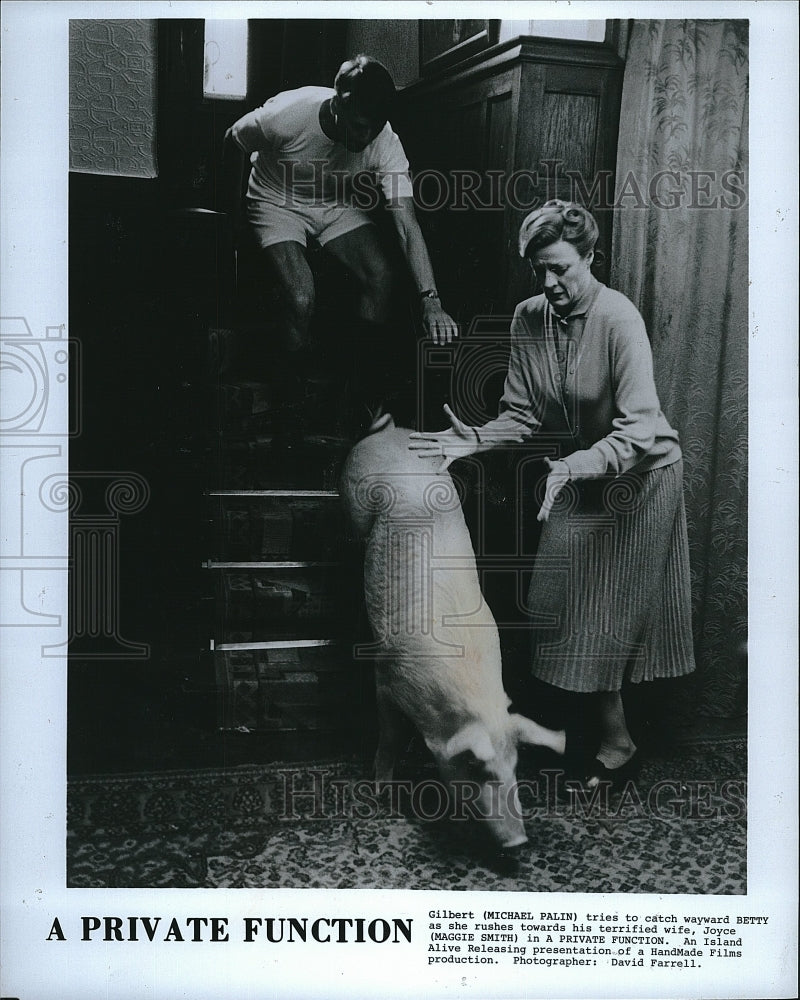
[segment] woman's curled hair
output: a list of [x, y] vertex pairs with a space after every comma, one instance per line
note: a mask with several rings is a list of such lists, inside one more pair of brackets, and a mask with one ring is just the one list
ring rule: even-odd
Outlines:
[[522, 223], [519, 235], [519, 252], [521, 257], [529, 256], [541, 249], [561, 240], [572, 244], [580, 256], [584, 257], [594, 249], [599, 236], [599, 231], [596, 221], [589, 211], [577, 203], [558, 200], [551, 200], [529, 214]]

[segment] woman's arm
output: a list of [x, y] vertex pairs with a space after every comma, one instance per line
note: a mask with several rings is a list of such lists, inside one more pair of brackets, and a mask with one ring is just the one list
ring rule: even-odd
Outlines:
[[442, 461], [437, 471], [443, 473], [454, 460], [473, 454], [482, 449], [477, 433], [477, 429], [464, 423], [457, 418], [449, 406], [445, 404], [443, 409], [451, 424], [450, 428], [439, 432], [413, 432], [410, 436], [409, 449], [416, 452], [420, 458], [441, 457]]
[[613, 417], [610, 431], [588, 448], [565, 456], [563, 460], [569, 468], [571, 478], [589, 478], [607, 474], [619, 475], [631, 469], [652, 450], [656, 437], [661, 410], [653, 374], [652, 352], [643, 320], [633, 304], [619, 296], [619, 314], [610, 318], [611, 327], [607, 341], [611, 383], [608, 388], [612, 396]]
[[532, 437], [541, 427], [540, 412], [543, 389], [537, 387], [541, 377], [535, 371], [541, 366], [543, 341], [531, 327], [539, 322], [538, 317], [529, 311], [529, 299], [517, 306], [511, 325], [509, 361], [502, 396], [499, 403], [497, 417], [476, 429], [482, 450], [513, 444], [520, 444]]
[[446, 469], [455, 459], [510, 444], [518, 444], [533, 436], [540, 427], [540, 422], [534, 411], [532, 380], [528, 371], [531, 360], [527, 320], [519, 306], [511, 325], [511, 348], [503, 395], [500, 402], [498, 417], [480, 426], [470, 426], [459, 420], [447, 404], [444, 410], [452, 426], [445, 431], [426, 433], [417, 432], [411, 435], [410, 448], [425, 457], [441, 455], [443, 459], [440, 471]]

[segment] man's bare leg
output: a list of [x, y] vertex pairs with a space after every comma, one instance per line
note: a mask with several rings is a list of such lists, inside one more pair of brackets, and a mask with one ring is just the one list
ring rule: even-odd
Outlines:
[[388, 319], [392, 281], [391, 267], [374, 225], [364, 225], [325, 244], [324, 248], [341, 262], [356, 279], [359, 289], [357, 309], [359, 318], [371, 323], [384, 324]]
[[299, 444], [307, 425], [308, 415], [305, 411], [304, 381], [308, 373], [308, 354], [310, 346], [310, 325], [314, 310], [315, 296], [313, 275], [306, 259], [304, 246], [291, 240], [266, 247], [260, 251], [262, 261], [272, 278], [278, 282], [281, 306], [278, 342], [272, 345], [271, 384], [280, 413], [275, 443], [281, 447], [289, 447]]
[[380, 407], [384, 404], [392, 382], [399, 369], [397, 336], [392, 334], [388, 325], [392, 286], [392, 270], [375, 226], [365, 225], [326, 243], [324, 249], [341, 262], [354, 277], [358, 285], [357, 318], [350, 326], [350, 342], [353, 353], [350, 426], [347, 433], [357, 438], [366, 428]]
[[282, 349], [290, 353], [309, 348], [309, 328], [314, 309], [315, 299], [313, 275], [306, 259], [304, 246], [291, 240], [263, 248], [260, 252], [267, 267], [278, 282], [283, 309], [282, 326]]

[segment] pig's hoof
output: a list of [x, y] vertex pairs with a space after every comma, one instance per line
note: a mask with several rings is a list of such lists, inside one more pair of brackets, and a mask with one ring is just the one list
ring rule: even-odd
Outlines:
[[497, 873], [507, 875], [514, 875], [519, 869], [521, 860], [527, 848], [527, 841], [525, 843], [509, 847], [503, 847], [498, 850], [492, 855], [490, 860], [491, 866]]

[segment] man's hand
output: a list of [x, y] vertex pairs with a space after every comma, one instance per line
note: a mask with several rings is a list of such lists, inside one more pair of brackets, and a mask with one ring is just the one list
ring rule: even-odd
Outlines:
[[546, 456], [544, 460], [549, 470], [545, 488], [545, 498], [536, 520], [541, 521], [547, 521], [551, 510], [556, 499], [570, 479], [570, 471], [565, 462], [561, 461], [554, 462]]
[[454, 460], [467, 456], [479, 450], [480, 444], [476, 429], [465, 424], [456, 417], [449, 406], [445, 403], [444, 410], [452, 426], [445, 431], [428, 433], [422, 432], [413, 432], [410, 436], [409, 449], [416, 452], [421, 458], [442, 456], [442, 461], [436, 472], [444, 472]]
[[[416, 217], [413, 197], [401, 197], [391, 202], [387, 202], [390, 216], [397, 231], [400, 244], [409, 266], [414, 286], [419, 290], [431, 291], [436, 288], [435, 278], [426, 245]], [[458, 336], [458, 327], [454, 320], [443, 310], [438, 298], [425, 296], [421, 302], [421, 317], [425, 332], [438, 346], [450, 343]]]
[[458, 337], [458, 327], [456, 323], [442, 307], [438, 299], [434, 298], [423, 298], [422, 303], [422, 320], [426, 334], [438, 345], [443, 345], [451, 342]]

